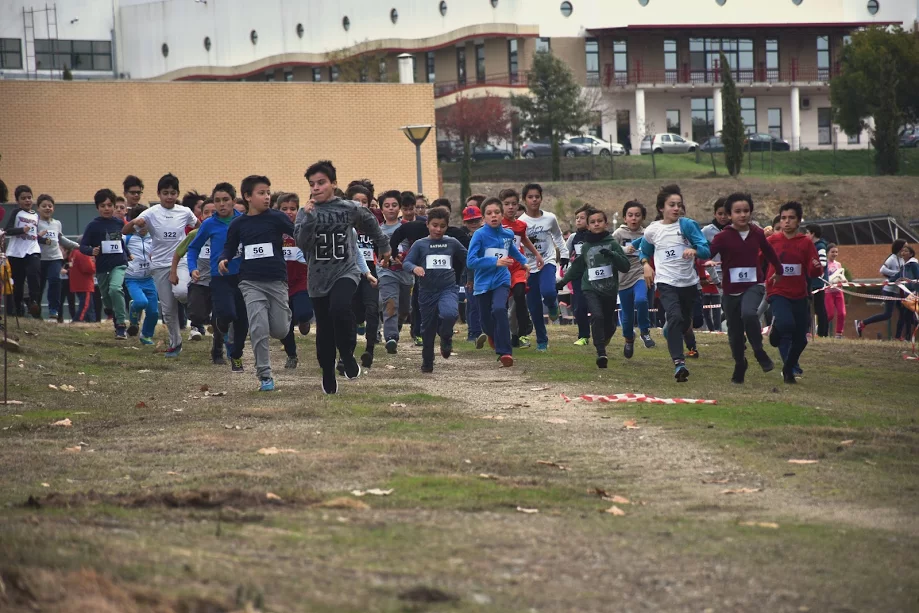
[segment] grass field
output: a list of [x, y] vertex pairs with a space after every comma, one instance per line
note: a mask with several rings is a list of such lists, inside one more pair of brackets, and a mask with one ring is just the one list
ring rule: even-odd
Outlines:
[[[20, 354], [9, 354], [9, 397], [24, 403], [0, 406], [0, 610], [9, 611], [217, 612], [241, 611], [914, 611], [919, 605], [919, 415], [917, 362], [900, 359], [906, 347], [889, 343], [820, 340], [810, 345], [801, 360], [806, 376], [793, 388], [751, 367], [746, 385], [732, 387], [726, 337], [699, 334], [701, 359], [692, 362], [690, 383], [675, 384], [661, 337], [653, 350], [638, 348], [632, 361], [621, 358], [621, 336], [612, 340], [610, 369], [596, 370], [591, 347], [574, 347], [571, 327], [550, 327], [550, 353], [521, 350], [514, 368], [497, 369], [493, 355], [460, 340], [450, 361], [438, 359], [434, 376], [420, 374], [420, 350], [404, 345], [395, 356], [380, 353], [369, 374], [342, 384], [339, 397], [324, 397], [319, 390], [312, 336], [298, 339], [302, 363], [297, 371], [277, 370], [278, 392], [257, 393], [250, 353], [243, 376], [209, 364], [207, 343], [190, 343], [176, 362], [134, 344], [116, 344], [109, 328], [22, 321]], [[625, 393], [715, 399], [718, 405], [599, 404], [578, 400], [579, 395]], [[273, 343], [273, 363], [283, 365], [283, 352]], [[389, 495], [352, 494], [377, 487]], [[71, 427], [50, 425], [66, 418]]]

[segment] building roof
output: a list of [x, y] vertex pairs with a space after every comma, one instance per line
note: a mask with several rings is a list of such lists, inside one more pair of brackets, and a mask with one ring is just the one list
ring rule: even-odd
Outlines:
[[816, 224], [822, 226], [824, 240], [842, 245], [888, 245], [897, 238], [902, 238], [914, 243], [919, 242], [919, 238], [909, 224], [899, 222], [895, 217], [884, 214], [818, 219], [806, 219], [805, 224]]
[[597, 28], [591, 28], [587, 30], [593, 36], [611, 33], [620, 33], [624, 31], [673, 30], [706, 30], [766, 29], [770, 28], [785, 29], [853, 29], [877, 26], [884, 27], [903, 24], [899, 21], [885, 22], [850, 22], [792, 23], [748, 23], [732, 24], [720, 23], [678, 24], [631, 24], [619, 27]]

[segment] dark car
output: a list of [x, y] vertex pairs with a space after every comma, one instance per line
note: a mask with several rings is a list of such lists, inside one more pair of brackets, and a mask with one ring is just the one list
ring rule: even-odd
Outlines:
[[724, 146], [720, 137], [715, 136], [711, 136], [702, 141], [700, 145], [700, 151], [705, 152], [724, 152]]
[[437, 156], [438, 162], [454, 162], [458, 160], [462, 157], [462, 144], [451, 141], [437, 141]]
[[492, 160], [499, 159], [508, 160], [513, 159], [513, 152], [507, 149], [501, 149], [490, 144], [475, 147], [471, 152], [471, 160], [475, 162], [485, 160]]
[[770, 134], [762, 133], [749, 134], [745, 140], [744, 147], [746, 151], [790, 151], [790, 145], [787, 141], [780, 139]]
[[899, 143], [901, 147], [913, 147], [911, 148], [919, 147], [919, 128], [908, 128], [900, 134]]
[[[521, 154], [523, 158], [532, 159], [538, 157], [548, 157], [552, 155], [551, 146], [548, 140], [542, 140], [538, 141], [529, 141], [524, 143], [521, 148]], [[559, 143], [560, 156], [571, 158], [582, 156], [590, 156], [592, 153], [590, 146], [575, 144], [566, 140]]]

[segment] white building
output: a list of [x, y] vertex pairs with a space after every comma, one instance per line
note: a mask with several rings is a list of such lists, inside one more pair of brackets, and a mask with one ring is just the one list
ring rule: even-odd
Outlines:
[[918, 0], [551, 0], [309, 0], [62, 0], [48, 9], [29, 0], [12, 0], [0, 4], [0, 78], [59, 78], [65, 66], [78, 78], [130, 78], [134, 79], [323, 81], [343, 79], [367, 81], [396, 80], [396, 56], [409, 52], [414, 58], [414, 80], [433, 83], [438, 108], [451, 105], [460, 90], [471, 96], [488, 91], [502, 96], [526, 87], [525, 76], [536, 50], [550, 50], [569, 64], [584, 87], [597, 88], [599, 113], [595, 131], [622, 143], [629, 137], [637, 150], [639, 137], [646, 132], [672, 132], [697, 141], [720, 129], [719, 51], [729, 56], [739, 88], [745, 123], [750, 131], [774, 133], [797, 147], [866, 147], [866, 135], [842, 135], [830, 121], [828, 81], [838, 70], [839, 53], [849, 33], [870, 25], [898, 25], [914, 30], [919, 12]]

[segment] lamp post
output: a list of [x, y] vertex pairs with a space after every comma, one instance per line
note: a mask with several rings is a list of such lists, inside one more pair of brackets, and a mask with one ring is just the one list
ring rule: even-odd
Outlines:
[[418, 193], [423, 193], [422, 181], [421, 158], [421, 146], [432, 129], [432, 125], [411, 125], [400, 128], [406, 136], [416, 147], [417, 192]]

